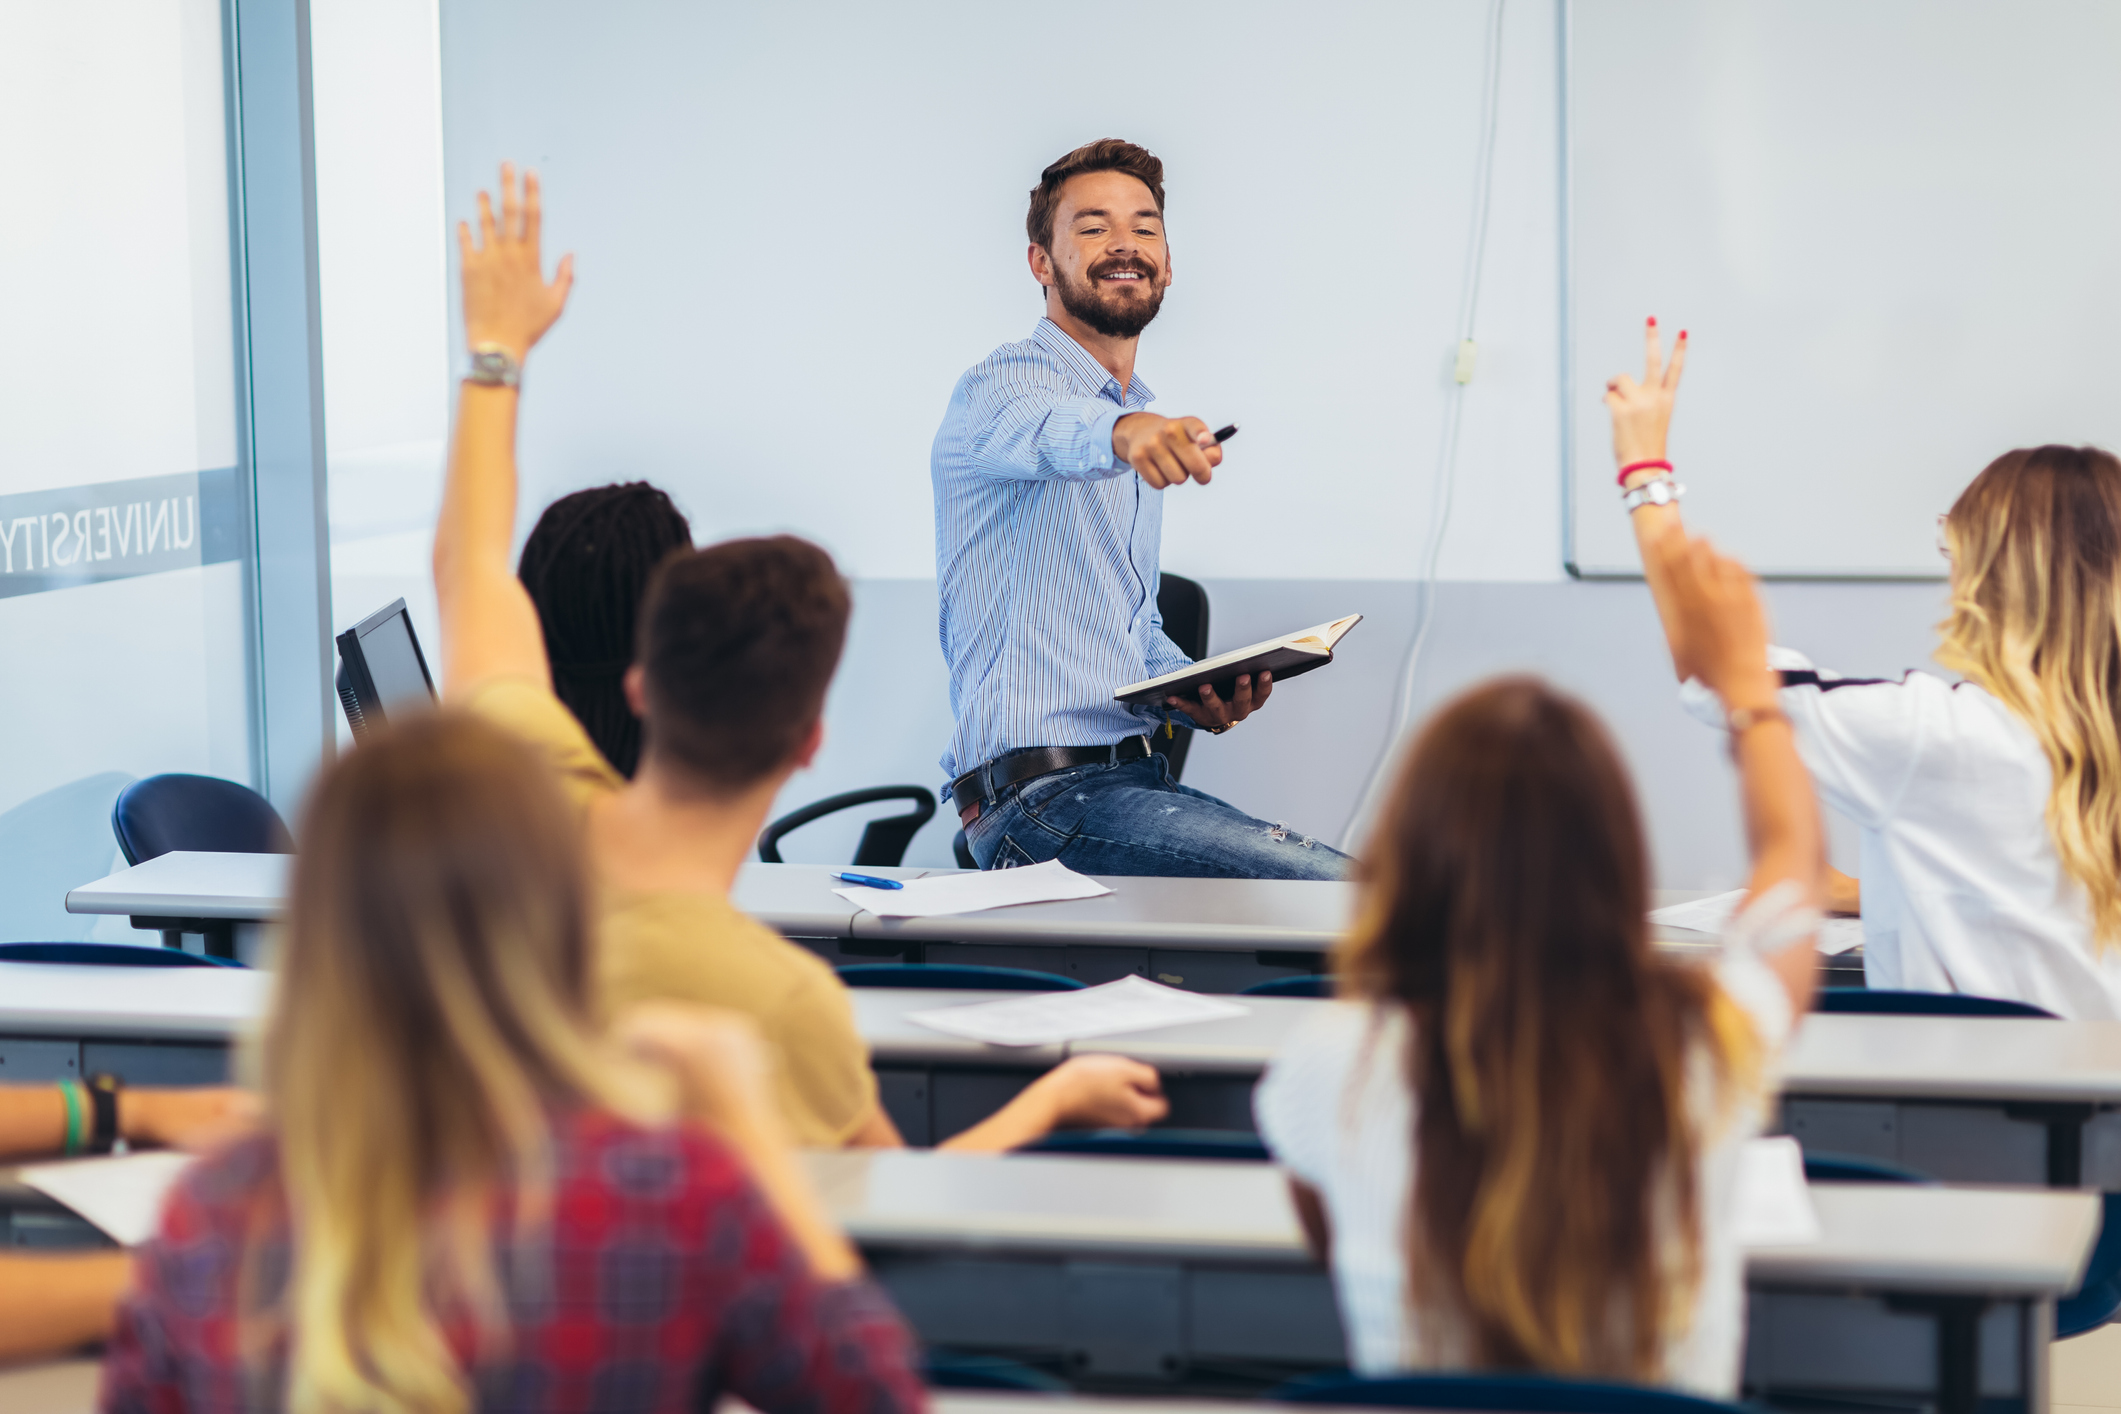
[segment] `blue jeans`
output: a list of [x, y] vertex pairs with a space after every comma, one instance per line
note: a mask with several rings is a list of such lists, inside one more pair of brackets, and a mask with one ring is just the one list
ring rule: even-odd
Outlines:
[[982, 869], [1006, 868], [1059, 859], [1071, 869], [1084, 874], [1337, 880], [1349, 876], [1351, 857], [1285, 825], [1255, 819], [1216, 798], [1173, 782], [1161, 755], [1115, 764], [1094, 764], [1040, 775], [1004, 790], [966, 830], [967, 841]]

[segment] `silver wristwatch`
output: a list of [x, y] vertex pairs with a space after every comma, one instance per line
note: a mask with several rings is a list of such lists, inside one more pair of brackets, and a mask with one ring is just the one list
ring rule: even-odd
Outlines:
[[1625, 510], [1630, 513], [1644, 505], [1661, 506], [1676, 503], [1685, 493], [1685, 488], [1667, 476], [1660, 476], [1624, 493], [1622, 503]]
[[506, 349], [496, 344], [486, 343], [474, 347], [470, 353], [470, 367], [464, 381], [477, 386], [516, 388], [520, 386], [521, 366], [517, 359]]

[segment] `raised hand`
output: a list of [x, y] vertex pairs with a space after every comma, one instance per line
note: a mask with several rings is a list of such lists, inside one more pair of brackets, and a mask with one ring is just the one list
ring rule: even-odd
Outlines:
[[572, 255], [563, 256], [549, 285], [543, 278], [540, 251], [541, 213], [539, 178], [533, 170], [524, 174], [519, 198], [513, 166], [505, 163], [501, 169], [501, 213], [497, 222], [489, 193], [478, 193], [478, 238], [475, 243], [469, 222], [459, 222], [465, 330], [469, 346], [496, 345], [520, 361], [562, 313], [573, 279]]
[[1778, 681], [1767, 665], [1768, 634], [1765, 612], [1753, 577], [1740, 562], [1718, 553], [1706, 539], [1671, 535], [1649, 547], [1671, 608], [1668, 623], [1674, 638], [1674, 657], [1716, 692], [1727, 708], [1772, 706]]
[[[1664, 361], [1657, 322], [1652, 316], [1645, 325], [1645, 370], [1641, 382], [1624, 373], [1608, 380], [1604, 399], [1612, 419], [1616, 465], [1665, 459], [1668, 429], [1687, 354], [1688, 334], [1680, 332], [1668, 363]], [[1641, 473], [1644, 480], [1652, 473]]]

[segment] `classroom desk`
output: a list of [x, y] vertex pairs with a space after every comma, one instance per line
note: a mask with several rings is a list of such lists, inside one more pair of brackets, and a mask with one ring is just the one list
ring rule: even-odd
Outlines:
[[[1060, 1371], [1087, 1389], [1245, 1390], [1344, 1363], [1344, 1345], [1329, 1278], [1305, 1249], [1280, 1171], [1267, 1164], [837, 1150], [803, 1155], [822, 1198], [927, 1344], [1009, 1356]], [[2075, 1287], [2097, 1232], [2100, 1206], [2094, 1195], [2037, 1190], [1817, 1184], [1810, 1190], [1824, 1235], [1821, 1243], [1751, 1252], [1746, 1390], [1755, 1397], [1935, 1402], [1945, 1414], [1972, 1414], [1978, 1392], [1987, 1409], [2045, 1410], [2046, 1356], [2055, 1298]], [[10, 1246], [78, 1246], [94, 1234], [48, 1199], [0, 1173], [0, 1212]]]
[[[1059, 1366], [1085, 1387], [1243, 1387], [1337, 1364], [1345, 1357], [1329, 1282], [1304, 1248], [1280, 1171], [1260, 1164], [893, 1152], [814, 1153], [805, 1156], [825, 1200], [927, 1342]], [[1753, 1395], [1936, 1400], [1946, 1409], [1971, 1410], [1974, 1394], [2031, 1411], [2045, 1408], [2045, 1362], [2054, 1298], [2074, 1288], [2098, 1230], [2100, 1205], [2094, 1195], [2030, 1190], [1818, 1184], [1811, 1189], [1825, 1237], [1816, 1245], [1755, 1251], [1749, 1258], [1748, 1388]]]
[[1251, 1092], [1258, 1075], [1297, 1022], [1320, 1004], [1314, 1000], [1245, 996], [1246, 1016], [1135, 1032], [1061, 1045], [1016, 1048], [992, 1046], [948, 1036], [904, 1019], [908, 1013], [1006, 998], [1021, 994], [933, 989], [857, 988], [850, 990], [859, 1028], [869, 1045], [885, 1108], [909, 1144], [933, 1144], [991, 1115], [1041, 1072], [1073, 1054], [1118, 1053], [1157, 1066], [1172, 1109], [1167, 1123], [1180, 1128], [1251, 1130]]
[[[1260, 980], [1318, 971], [1352, 913], [1353, 885], [1302, 881], [1121, 878], [1105, 879], [1113, 895], [937, 919], [883, 921], [834, 895], [833, 870], [824, 866], [746, 862], [732, 894], [738, 907], [838, 964], [887, 959], [1030, 967], [1097, 983], [1133, 973], [1204, 991], [1233, 991]], [[70, 890], [65, 901], [70, 913], [131, 915], [139, 927], [160, 927], [171, 918], [260, 922], [276, 918], [284, 899], [288, 857], [177, 852]], [[906, 868], [871, 871], [908, 879], [945, 871]]]

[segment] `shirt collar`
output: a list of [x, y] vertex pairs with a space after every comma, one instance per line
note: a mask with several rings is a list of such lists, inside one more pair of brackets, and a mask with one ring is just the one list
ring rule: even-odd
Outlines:
[[1120, 393], [1117, 380], [1102, 364], [1049, 317], [1042, 316], [1033, 330], [1033, 339], [1059, 356], [1085, 387], [1107, 396], [1119, 394], [1116, 400], [1125, 405], [1141, 405], [1153, 401], [1154, 395], [1137, 373], [1125, 394]]

